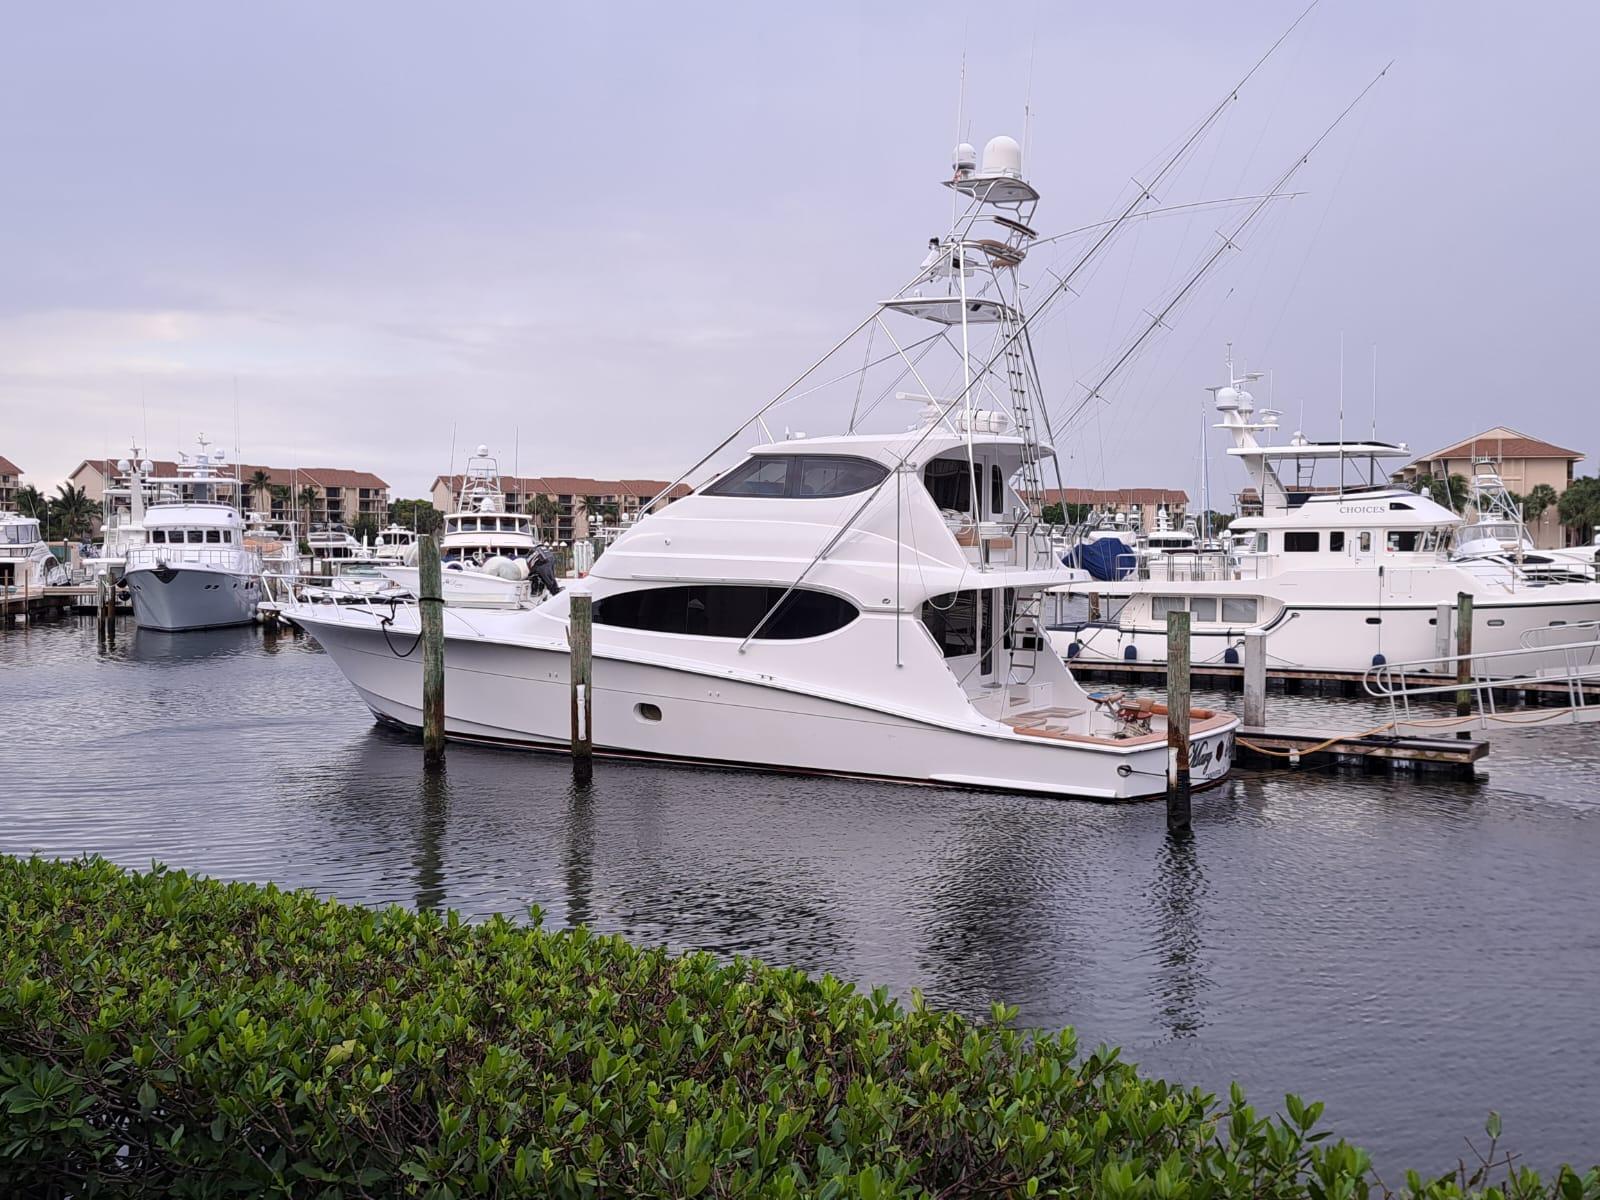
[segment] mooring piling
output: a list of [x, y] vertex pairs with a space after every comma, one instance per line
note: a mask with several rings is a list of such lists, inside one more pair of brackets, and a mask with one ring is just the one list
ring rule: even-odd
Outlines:
[[[1470, 685], [1472, 678], [1471, 661], [1472, 647], [1473, 599], [1470, 593], [1460, 592], [1457, 598], [1456, 635], [1456, 681], [1459, 686], [1456, 695], [1456, 716], [1465, 718], [1471, 716], [1473, 691]], [[1459, 730], [1456, 737], [1463, 740], [1471, 738], [1470, 731]]]
[[423, 659], [422, 703], [424, 758], [425, 767], [437, 767], [443, 764], [445, 752], [444, 658], [442, 576], [438, 541], [432, 535], [419, 538], [419, 603]]
[[1259, 630], [1248, 630], [1244, 636], [1243, 675], [1243, 722], [1246, 727], [1261, 729], [1266, 726], [1266, 632]]
[[1167, 719], [1168, 743], [1167, 824], [1169, 831], [1186, 831], [1190, 828], [1191, 814], [1189, 744], [1190, 722], [1190, 620], [1188, 611], [1172, 611], [1167, 614]]
[[569, 633], [571, 692], [571, 752], [575, 778], [586, 782], [592, 770], [592, 597], [574, 590], [570, 599]]

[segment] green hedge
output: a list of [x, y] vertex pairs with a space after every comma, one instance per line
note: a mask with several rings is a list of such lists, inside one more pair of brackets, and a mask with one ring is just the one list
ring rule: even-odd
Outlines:
[[[1080, 1056], [1072, 1032], [1034, 1038], [1012, 1028], [1006, 1009], [981, 1024], [787, 969], [634, 947], [618, 938], [344, 905], [306, 893], [210, 881], [160, 869], [132, 876], [103, 861], [0, 860], [0, 1196], [182, 1195], [925, 1196], [1092, 1194], [1116, 1200], [1205, 1200], [1226, 1197], [1356, 1200], [1378, 1190], [1363, 1152], [1314, 1131], [1322, 1107], [1287, 1098], [1285, 1118], [1258, 1116], [1235, 1089], [1228, 1103], [1139, 1074], [1110, 1050]], [[1551, 1179], [1497, 1170], [1509, 1195], [1600, 1199], [1600, 1171]], [[1441, 1198], [1480, 1184], [1465, 1176], [1407, 1186]]]

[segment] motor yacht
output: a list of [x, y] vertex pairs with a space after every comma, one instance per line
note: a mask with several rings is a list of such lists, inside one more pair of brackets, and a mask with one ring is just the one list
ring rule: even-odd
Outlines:
[[91, 556], [84, 559], [82, 564], [92, 578], [103, 575], [114, 582], [121, 582], [128, 551], [147, 542], [147, 534], [143, 522], [145, 509], [151, 498], [151, 485], [147, 482], [155, 473], [154, 464], [142, 456], [138, 447], [134, 446], [129, 457], [116, 460], [113, 466], [114, 472], [103, 492], [101, 539]]
[[[1043, 472], [1052, 460], [1017, 270], [1037, 236], [1031, 225], [1038, 194], [1022, 174], [1018, 143], [1002, 136], [986, 146], [981, 169], [971, 146], [959, 146], [951, 180], [960, 216], [932, 245], [917, 276], [688, 473], [712, 472], [691, 495], [629, 524], [595, 563], [586, 580], [545, 601], [471, 610], [444, 605], [445, 727], [448, 737], [554, 751], [569, 745], [571, 593], [580, 586], [593, 601], [593, 744], [599, 754], [1115, 800], [1152, 796], [1164, 790], [1168, 759], [1166, 707], [1151, 700], [1083, 689], [1046, 642], [1039, 615], [1046, 592], [1077, 575], [1061, 564], [1038, 508]], [[415, 605], [298, 605], [287, 614], [315, 636], [379, 720], [414, 729], [421, 725], [421, 655], [406, 653], [421, 630]], [[1234, 717], [1198, 708], [1190, 716], [1190, 754], [1196, 787], [1222, 780], [1232, 764]], [[446, 518], [445, 547], [493, 535], [497, 548], [517, 526], [464, 485], [461, 511]], [[839, 420], [833, 435], [772, 434], [765, 415], [803, 394]], [[828, 384], [801, 387], [827, 363], [864, 362]], [[722, 470], [710, 465], [735, 444], [749, 447]]]
[[389, 565], [411, 565], [418, 535], [415, 530], [392, 523], [376, 533], [370, 548], [371, 556]]
[[311, 559], [311, 573], [327, 575], [329, 564], [346, 559], [363, 557], [365, 551], [361, 544], [346, 528], [342, 523], [334, 522], [313, 523], [309, 528], [305, 539]]
[[37, 591], [47, 586], [59, 586], [68, 582], [68, 571], [41, 536], [40, 523], [37, 519], [16, 512], [0, 510], [0, 591]]
[[1247, 385], [1260, 375], [1235, 376], [1230, 353], [1227, 385], [1212, 389], [1221, 424], [1235, 439], [1227, 454], [1242, 461], [1260, 498], [1261, 513], [1232, 521], [1233, 551], [1129, 558], [1094, 581], [1069, 585], [1068, 592], [1089, 602], [1090, 618], [1061, 624], [1049, 634], [1056, 650], [1075, 662], [1164, 662], [1167, 613], [1178, 609], [1190, 613], [1193, 663], [1237, 663], [1246, 631], [1264, 631], [1271, 668], [1355, 674], [1390, 661], [1408, 662], [1453, 654], [1449, 610], [1462, 592], [1472, 597], [1475, 616], [1473, 643], [1477, 651], [1515, 649], [1533, 631], [1600, 618], [1600, 585], [1551, 581], [1503, 556], [1459, 561], [1451, 557], [1460, 517], [1429, 498], [1392, 485], [1382, 463], [1410, 455], [1406, 445], [1373, 441], [1310, 441], [1298, 432], [1285, 444], [1263, 444], [1257, 437], [1276, 431], [1278, 412], [1257, 410]]
[[130, 593], [138, 627], [170, 631], [226, 626], [252, 622], [262, 595], [260, 556], [245, 543], [245, 523], [235, 503], [243, 484], [220, 470], [227, 456], [220, 450], [213, 451], [202, 436], [198, 455], [182, 455], [174, 477], [145, 476], [144, 483], [155, 489], [157, 499], [144, 510], [145, 543], [126, 549], [123, 579]]

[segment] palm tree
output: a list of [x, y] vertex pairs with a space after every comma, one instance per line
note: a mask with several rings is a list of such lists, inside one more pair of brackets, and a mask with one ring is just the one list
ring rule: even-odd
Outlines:
[[280, 508], [287, 509], [290, 505], [292, 498], [292, 490], [288, 485], [274, 484], [268, 488], [272, 499]]
[[298, 494], [298, 499], [304, 514], [304, 525], [309, 527], [314, 506], [318, 498], [319, 493], [315, 486], [309, 484], [302, 487]]
[[531, 510], [535, 520], [537, 534], [541, 539], [548, 540], [545, 530], [547, 522], [558, 523], [561, 513], [561, 508], [558, 502], [547, 495], [538, 495], [532, 501]]
[[58, 486], [57, 495], [49, 501], [49, 511], [61, 527], [62, 536], [67, 539], [81, 539], [87, 537], [92, 531], [94, 519], [99, 515], [99, 506], [87, 497], [85, 489], [67, 482]]
[[1522, 501], [1522, 509], [1525, 521], [1531, 525], [1536, 525], [1546, 510], [1559, 502], [1559, 495], [1551, 485], [1541, 483], [1533, 487]]
[[15, 502], [17, 510], [21, 515], [41, 520], [49, 517], [49, 499], [33, 485], [29, 484], [18, 489], [15, 494]]
[[263, 469], [258, 468], [252, 474], [250, 478], [252, 493], [257, 508], [264, 509], [268, 507], [268, 503], [262, 500], [262, 496], [271, 494], [271, 475]]

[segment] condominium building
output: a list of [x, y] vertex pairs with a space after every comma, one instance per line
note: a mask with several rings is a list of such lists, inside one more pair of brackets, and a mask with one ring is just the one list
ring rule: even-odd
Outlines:
[[1100, 489], [1070, 487], [1059, 489], [1046, 489], [1043, 494], [1045, 506], [1060, 503], [1076, 506], [1085, 506], [1095, 513], [1122, 514], [1135, 527], [1146, 532], [1154, 530], [1160, 510], [1164, 508], [1173, 526], [1180, 527], [1187, 513], [1188, 497], [1183, 490], [1158, 488], [1134, 488]]
[[[1440, 481], [1457, 474], [1470, 481], [1474, 474], [1474, 463], [1485, 460], [1492, 462], [1507, 489], [1523, 498], [1541, 484], [1549, 486], [1558, 497], [1574, 480], [1576, 464], [1587, 457], [1583, 452], [1566, 449], [1502, 425], [1419, 457], [1395, 474], [1395, 481], [1412, 488], [1425, 476]], [[1527, 524], [1531, 539], [1540, 548], [1562, 547], [1565, 534], [1555, 505], [1551, 505]]]
[[[293, 519], [305, 524], [340, 523], [350, 526], [363, 521], [382, 526], [388, 520], [389, 484], [374, 473], [352, 469], [313, 467], [273, 467], [250, 464], [228, 464], [225, 469], [243, 481], [242, 502], [246, 508], [271, 515], [275, 519]], [[90, 500], [101, 501], [108, 480], [116, 476], [115, 460], [87, 459], [72, 472], [68, 481], [83, 488]], [[176, 476], [179, 463], [156, 459], [153, 463], [157, 476]]]
[[21, 486], [21, 468], [4, 456], [0, 454], [0, 511], [15, 511], [16, 493]]

